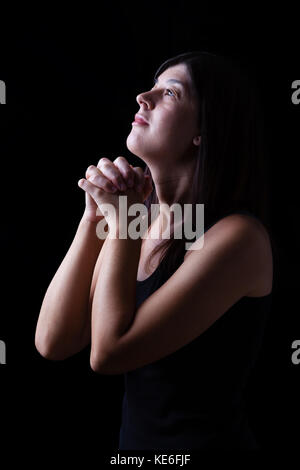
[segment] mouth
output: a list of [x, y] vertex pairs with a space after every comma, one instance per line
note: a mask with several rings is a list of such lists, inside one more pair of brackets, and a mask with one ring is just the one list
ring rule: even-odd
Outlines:
[[149, 125], [145, 118], [139, 114], [136, 114], [135, 117], [135, 119], [132, 124], [143, 125]]

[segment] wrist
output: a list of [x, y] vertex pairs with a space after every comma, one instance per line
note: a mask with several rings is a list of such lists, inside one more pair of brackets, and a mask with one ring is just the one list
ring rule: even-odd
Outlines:
[[133, 240], [142, 239], [144, 233], [147, 231], [146, 226], [143, 227], [135, 222], [132, 224], [130, 223], [136, 220], [136, 216], [128, 216], [124, 219], [121, 217], [120, 219], [117, 214], [117, 216], [107, 220], [109, 229], [109, 235], [108, 233], [109, 238], [125, 239], [129, 239]]
[[98, 237], [97, 236], [97, 228], [99, 221], [98, 219], [97, 221], [83, 215], [79, 223], [78, 228], [85, 231], [92, 233], [94, 233], [96, 238], [100, 238]]
[[90, 213], [86, 212], [84, 212], [81, 219], [81, 222], [85, 224], [91, 224], [98, 225], [96, 224], [104, 218], [104, 216], [100, 216], [95, 214], [96, 215], [91, 215]]

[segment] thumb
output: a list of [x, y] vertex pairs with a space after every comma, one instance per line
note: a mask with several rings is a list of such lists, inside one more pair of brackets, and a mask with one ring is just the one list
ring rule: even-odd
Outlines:
[[145, 179], [143, 191], [143, 200], [145, 201], [151, 193], [153, 189], [153, 185], [151, 176], [149, 175], [145, 175]]

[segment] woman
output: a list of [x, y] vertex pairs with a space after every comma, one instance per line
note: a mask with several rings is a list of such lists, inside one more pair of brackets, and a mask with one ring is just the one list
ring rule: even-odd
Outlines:
[[[156, 73], [152, 89], [137, 96], [139, 109], [127, 140], [127, 148], [145, 162], [147, 169], [133, 168], [123, 156], [112, 162], [102, 157], [97, 166], [91, 165], [79, 183], [86, 196], [86, 209], [71, 247], [46, 292], [37, 326], [36, 347], [43, 356], [52, 359], [64, 359], [91, 344], [90, 364], [93, 370], [105, 374], [124, 374], [125, 382], [119, 449], [247, 449], [259, 447], [247, 421], [243, 392], [259, 352], [272, 298], [273, 270], [272, 244], [268, 219], [268, 191], [260, 112], [253, 85], [243, 72], [228, 59], [204, 52], [192, 52], [177, 56], [163, 63]], [[196, 204], [204, 204], [205, 244], [202, 236], [194, 239], [188, 251], [184, 239], [162, 239], [169, 223], [174, 236], [174, 219], [168, 221], [168, 209], [173, 203], [193, 205], [192, 223], [195, 228]], [[159, 204], [159, 212], [144, 238], [120, 237], [125, 228], [128, 235], [132, 216], [120, 221], [120, 195], [126, 196], [128, 206], [138, 203], [147, 205], [149, 222], [154, 204]], [[108, 235], [104, 241], [95, 235], [98, 221], [108, 224]], [[113, 210], [101, 212], [107, 202]]]

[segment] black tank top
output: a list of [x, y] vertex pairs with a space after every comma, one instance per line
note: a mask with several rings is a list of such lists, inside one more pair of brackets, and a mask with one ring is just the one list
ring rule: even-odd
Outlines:
[[[163, 450], [184, 449], [259, 449], [258, 444], [248, 422], [243, 392], [252, 369], [255, 365], [262, 343], [265, 328], [271, 308], [272, 293], [262, 297], [243, 297], [228, 310], [204, 332], [200, 336], [173, 353], [159, 360], [124, 374], [125, 391], [122, 406], [122, 418], [119, 439], [119, 449], [130, 450], [143, 449]], [[136, 292], [137, 307], [173, 274], [162, 272], [161, 265], [144, 281], [137, 281]], [[234, 211], [251, 215], [248, 211]]]

